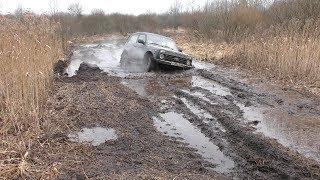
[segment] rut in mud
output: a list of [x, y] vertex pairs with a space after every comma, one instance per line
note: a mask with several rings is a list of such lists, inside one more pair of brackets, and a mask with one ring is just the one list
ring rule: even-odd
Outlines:
[[[280, 88], [271, 90], [261, 83], [257, 87], [237, 80], [240, 73], [223, 69], [206, 63], [195, 62], [195, 69], [184, 71], [159, 71], [147, 73], [131, 73], [119, 68], [119, 58], [123, 41], [114, 37], [109, 39], [105, 43], [79, 46], [75, 51], [67, 71], [70, 77], [57, 77], [55, 91], [51, 100], [52, 104], [48, 118], [59, 124], [65, 124], [64, 132], [66, 139], [62, 143], [71, 143], [76, 144], [77, 164], [73, 167], [65, 167], [62, 177], [82, 176], [91, 178], [112, 177], [117, 178], [122, 177], [151, 178], [209, 179], [213, 178], [222, 179], [237, 178], [272, 179], [297, 178], [316, 179], [320, 178], [320, 143], [319, 139], [320, 121], [319, 100], [314, 97], [310, 97], [288, 90], [284, 91]], [[85, 167], [82, 171], [77, 170], [77, 166]], [[87, 151], [79, 150], [84, 146]], [[71, 162], [73, 157], [68, 156]]]

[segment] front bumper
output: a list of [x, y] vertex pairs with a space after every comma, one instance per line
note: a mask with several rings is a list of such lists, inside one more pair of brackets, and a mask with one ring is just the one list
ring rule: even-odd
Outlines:
[[157, 59], [156, 60], [158, 63], [168, 65], [182, 68], [186, 68], [189, 69], [194, 67], [191, 65], [187, 65], [182, 63], [165, 60]]

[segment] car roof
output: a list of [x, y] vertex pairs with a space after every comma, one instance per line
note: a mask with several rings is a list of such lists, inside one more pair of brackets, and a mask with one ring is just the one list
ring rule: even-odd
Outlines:
[[146, 34], [147, 36], [150, 35], [160, 36], [164, 38], [166, 38], [172, 40], [174, 40], [170, 38], [162, 35], [148, 32], [135, 32], [137, 33], [133, 33], [132, 35], [139, 34]]

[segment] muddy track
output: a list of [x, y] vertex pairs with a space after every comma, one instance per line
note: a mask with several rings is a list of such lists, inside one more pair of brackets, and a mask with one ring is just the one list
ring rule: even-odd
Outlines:
[[[209, 102], [208, 102], [177, 89], [176, 94], [180, 97], [184, 97], [208, 112], [215, 117], [215, 121], [219, 122], [227, 131], [222, 137], [227, 138], [231, 145], [228, 146], [228, 150], [234, 153], [233, 158], [238, 160], [240, 166], [251, 176], [255, 178], [261, 178], [261, 176], [267, 179], [270, 178], [278, 179], [289, 178], [300, 178], [304, 177], [315, 178], [319, 178], [319, 166], [316, 162], [309, 160], [308, 161], [296, 152], [291, 151], [275, 141], [267, 138], [260, 134], [255, 134], [253, 129], [242, 125], [238, 119], [242, 118], [241, 111], [233, 102], [233, 99], [227, 107], [219, 104], [213, 105]], [[217, 137], [214, 129], [208, 125], [204, 124], [203, 121], [192, 119], [191, 121], [205, 134], [213, 140]], [[227, 149], [222, 144], [221, 149]], [[232, 114], [224, 112], [227, 111], [232, 113]]]
[[[94, 179], [141, 179], [160, 178], [171, 179], [198, 179], [227, 178], [223, 175], [220, 175], [213, 171], [208, 171], [205, 167], [205, 162], [200, 155], [196, 153], [182, 142], [172, 140], [155, 129], [151, 116], [156, 113], [157, 109], [154, 104], [147, 100], [142, 98], [121, 84], [121, 79], [104, 74], [97, 68], [91, 68], [87, 66], [81, 66], [78, 72], [78, 75], [71, 78], [67, 77], [60, 77], [56, 78], [54, 91], [52, 96], [49, 100], [48, 108], [46, 118], [50, 123], [54, 123], [56, 127], [48, 130], [48, 134], [38, 139], [43, 143], [46, 148], [37, 157], [53, 163], [59, 162], [63, 165], [58, 179], [72, 179], [70, 178], [83, 179], [87, 178]], [[86, 143], [81, 144], [72, 142], [69, 135], [84, 128], [92, 128], [97, 127], [113, 128], [117, 135], [116, 139], [93, 145]], [[55, 148], [53, 149], [46, 146], [48, 141], [53, 143]], [[50, 154], [49, 158], [44, 155]]]
[[[63, 157], [68, 160], [61, 162], [61, 179], [68, 179], [73, 177], [99, 179], [111, 178], [122, 179], [128, 178], [139, 179], [161, 178], [166, 179], [234, 179], [320, 179], [319, 151], [319, 99], [312, 97], [307, 97], [300, 93], [288, 92], [281, 89], [273, 90], [261, 90], [263, 86], [256, 87], [233, 78], [228, 71], [204, 64], [188, 71], [165, 71], [161, 70], [149, 73], [128, 73], [118, 69], [117, 61], [113, 54], [119, 54], [117, 48], [122, 44], [116, 39], [110, 39], [103, 45], [85, 45], [76, 50], [67, 71], [77, 75], [72, 77], [60, 76], [56, 78], [55, 87], [49, 102], [47, 113], [47, 120], [55, 124], [57, 128], [50, 129], [50, 133], [42, 138], [42, 142], [51, 141], [57, 146], [67, 149], [71, 147], [70, 151], [58, 153], [50, 157], [49, 161], [55, 162]], [[93, 144], [97, 137], [86, 143], [70, 139], [70, 134], [87, 130], [95, 127], [115, 130], [113, 139], [105, 139], [97, 144]], [[76, 73], [71, 71], [73, 66], [80, 66]]]
[[[277, 99], [271, 95], [265, 94], [260, 94], [252, 91], [244, 84], [228, 79], [221, 80], [221, 76], [217, 82], [231, 89], [232, 93], [229, 97], [215, 95], [206, 90], [199, 88], [192, 89], [195, 91], [200, 91], [209, 98], [209, 102], [203, 99], [192, 95], [179, 87], [172, 83], [172, 76], [167, 79], [162, 76], [163, 80], [157, 77], [158, 81], [163, 82], [169, 82], [164, 85], [170, 89], [177, 98], [170, 109], [174, 108], [176, 112], [184, 114], [188, 120], [204, 134], [212, 140], [225, 154], [229, 156], [238, 163], [238, 170], [233, 170], [235, 177], [245, 178], [249, 177], [254, 178], [272, 179], [295, 178], [319, 178], [319, 163], [307, 159], [298, 153], [287, 148], [280, 144], [275, 140], [267, 138], [261, 134], [255, 134], [255, 128], [247, 126], [243, 126], [240, 119], [243, 118], [243, 113], [236, 104], [236, 101], [242, 102], [248, 106], [253, 106], [254, 103], [259, 103], [273, 107], [272, 103], [277, 103]], [[195, 114], [191, 112], [189, 108], [180, 99], [185, 98], [192, 103], [196, 105], [201, 109], [205, 110], [215, 118], [210, 119], [210, 123], [206, 123]], [[215, 81], [215, 75], [201, 70], [195, 74]], [[226, 131], [217, 131], [216, 127], [209, 124], [212, 122], [220, 124]], [[228, 143], [223, 141], [225, 139]]]

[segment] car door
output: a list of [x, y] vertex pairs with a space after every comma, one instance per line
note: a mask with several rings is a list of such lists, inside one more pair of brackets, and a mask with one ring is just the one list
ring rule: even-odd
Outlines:
[[131, 35], [131, 36], [125, 46], [125, 47], [124, 51], [125, 50], [127, 54], [129, 59], [134, 59], [135, 49], [135, 43], [137, 43], [138, 34], [135, 34]]
[[[147, 38], [146, 34], [142, 33], [138, 35], [137, 41], [134, 45], [136, 53], [135, 54], [135, 59], [138, 61], [144, 60], [143, 59], [147, 49], [146, 44]], [[144, 42], [144, 44], [140, 43], [139, 44], [139, 40], [140, 40]]]

